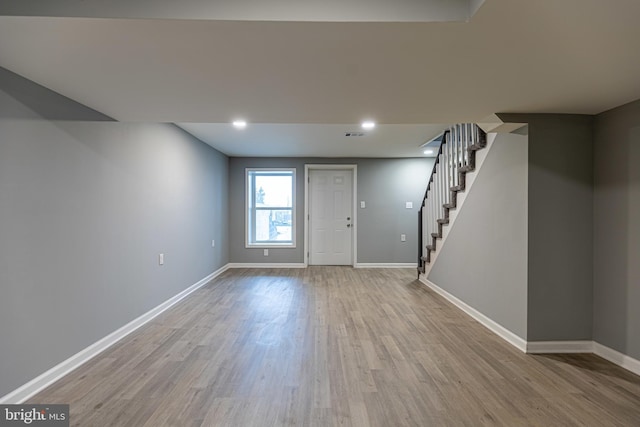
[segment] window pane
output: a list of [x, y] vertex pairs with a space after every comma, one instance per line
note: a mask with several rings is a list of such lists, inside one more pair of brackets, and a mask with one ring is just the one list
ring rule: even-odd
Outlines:
[[270, 241], [285, 242], [292, 242], [292, 210], [280, 210], [256, 209], [255, 238], [255, 242], [266, 242]]
[[287, 175], [263, 175], [257, 174], [255, 178], [255, 207], [292, 207], [292, 176], [290, 173]]
[[252, 245], [265, 246], [295, 246], [295, 189], [295, 169], [277, 169], [273, 170], [265, 169], [247, 169], [247, 221], [246, 225], [247, 247]]

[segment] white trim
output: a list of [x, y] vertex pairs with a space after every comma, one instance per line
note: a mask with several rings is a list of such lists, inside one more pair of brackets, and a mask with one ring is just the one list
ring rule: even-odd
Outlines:
[[305, 268], [308, 266], [304, 263], [230, 263], [226, 266], [230, 269], [253, 268], [263, 268], [267, 269], [272, 268]]
[[115, 331], [89, 346], [8, 394], [0, 398], [0, 404], [19, 404], [31, 397], [76, 369], [127, 336], [179, 302], [198, 289], [205, 285], [228, 269], [227, 264], [196, 283]]
[[417, 268], [417, 263], [356, 263], [355, 268], [413, 268]]
[[309, 209], [309, 172], [311, 169], [330, 170], [352, 170], [352, 215], [353, 219], [352, 224], [352, 266], [356, 268], [357, 260], [357, 230], [358, 226], [357, 213], [357, 164], [305, 164], [304, 189], [304, 261], [305, 267], [309, 262]]
[[419, 280], [431, 289], [445, 298], [479, 322], [502, 338], [520, 350], [529, 354], [552, 353], [592, 353], [637, 375], [640, 375], [640, 360], [624, 354], [594, 341], [585, 340], [581, 341], [537, 341], [528, 342], [503, 327], [441, 288], [426, 279], [421, 275]]
[[428, 280], [421, 275], [419, 280], [431, 289], [442, 296], [490, 330], [523, 352], [526, 352], [527, 348], [527, 342], [523, 339], [486, 316], [464, 302]]
[[593, 342], [593, 352], [597, 355], [615, 364], [636, 374], [636, 375], [640, 375], [640, 361], [601, 344], [597, 342]]
[[[296, 232], [297, 225], [296, 212], [296, 178], [297, 174], [296, 167], [274, 168], [252, 167], [245, 167], [245, 219], [244, 223], [245, 231], [245, 249], [258, 248], [289, 248], [293, 249], [297, 247]], [[251, 243], [249, 233], [249, 220], [250, 216], [249, 211], [249, 199], [253, 196], [251, 181], [249, 177], [252, 172], [292, 172], [292, 205], [291, 210], [292, 220], [291, 243], [266, 242], [256, 243]], [[284, 210], [289, 208], [281, 207], [283, 208], [273, 207], [273, 209], [279, 209]], [[253, 211], [255, 208], [251, 208]]]
[[527, 344], [526, 352], [531, 354], [550, 353], [593, 353], [593, 341], [529, 341]]

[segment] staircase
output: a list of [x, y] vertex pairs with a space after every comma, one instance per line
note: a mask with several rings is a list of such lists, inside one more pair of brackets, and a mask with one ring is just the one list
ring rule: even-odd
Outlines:
[[457, 194], [466, 190], [466, 173], [476, 170], [476, 152], [486, 147], [487, 143], [486, 133], [475, 124], [456, 124], [445, 131], [419, 212], [419, 220], [418, 231], [419, 235], [418, 268], [418, 276], [426, 271], [426, 265], [431, 263], [433, 253], [437, 250], [438, 240], [443, 238], [443, 227], [449, 224], [450, 218], [450, 211], [457, 208]]

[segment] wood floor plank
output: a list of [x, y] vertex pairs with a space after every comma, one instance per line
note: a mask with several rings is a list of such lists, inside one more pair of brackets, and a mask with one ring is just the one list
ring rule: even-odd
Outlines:
[[389, 426], [640, 426], [640, 378], [594, 355], [524, 355], [417, 281], [412, 269], [360, 269], [316, 266], [305, 269], [235, 269], [229, 271], [33, 398], [30, 403], [70, 403], [71, 426], [343, 426], [366, 427]]

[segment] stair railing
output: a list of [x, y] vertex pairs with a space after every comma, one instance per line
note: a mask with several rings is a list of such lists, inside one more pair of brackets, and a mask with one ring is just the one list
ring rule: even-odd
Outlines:
[[449, 210], [457, 208], [457, 193], [466, 189], [466, 173], [475, 170], [475, 153], [486, 146], [486, 134], [476, 124], [455, 124], [444, 132], [442, 140], [419, 212], [419, 231], [418, 274], [425, 272], [425, 263], [431, 263], [431, 255], [436, 249], [437, 239], [442, 238], [443, 226], [449, 223]]

